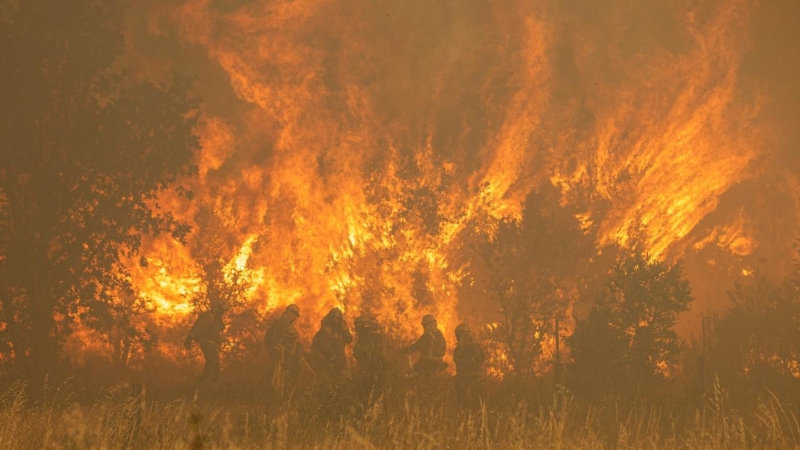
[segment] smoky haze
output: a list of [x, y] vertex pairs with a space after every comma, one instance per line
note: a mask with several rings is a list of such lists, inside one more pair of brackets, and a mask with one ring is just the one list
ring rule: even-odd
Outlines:
[[800, 101], [799, 2], [744, 0], [170, 0], [0, 1], [0, 254], [0, 442], [19, 447], [76, 446], [251, 448], [261, 446], [404, 448], [410, 446], [563, 447], [699, 448], [800, 447], [800, 426], [792, 419], [800, 383]]
[[[261, 270], [261, 287], [253, 295], [272, 306], [293, 300], [328, 306], [347, 300], [357, 310], [375, 269], [357, 259], [367, 248], [404, 246], [404, 269], [425, 271], [428, 285], [440, 284], [433, 310], [456, 321], [458, 300], [480, 302], [480, 292], [465, 293], [458, 283], [471, 272], [466, 265], [459, 267], [460, 229], [470, 216], [516, 217], [523, 197], [548, 182], [562, 189], [562, 203], [575, 205], [599, 248], [612, 243], [631, 245], [633, 227], [643, 224], [647, 250], [659, 258], [684, 259], [696, 300], [683, 328], [690, 335], [700, 316], [722, 309], [733, 281], [752, 272], [778, 279], [786, 274], [797, 223], [797, 82], [798, 57], [792, 43], [798, 35], [789, 22], [799, 10], [794, 2], [571, 2], [372, 2], [278, 2], [232, 1], [136, 2], [130, 5], [126, 23], [127, 65], [137, 77], [167, 83], [175, 73], [192, 78], [205, 117], [196, 206], [175, 205], [184, 218], [202, 229], [203, 208], [220, 217], [227, 255], [232, 256], [248, 238], [258, 243], [247, 265]], [[402, 208], [400, 184], [435, 196], [434, 229], [401, 218], [391, 231], [362, 216], [379, 217], [378, 208]], [[403, 270], [377, 277], [394, 287], [394, 296], [414, 296]], [[172, 261], [176, 275], [204, 251], [196, 239], [183, 261]], [[396, 244], [396, 227], [424, 234], [413, 243]], [[162, 245], [155, 243], [149, 258], [166, 260]], [[402, 166], [414, 166], [412, 175], [401, 174]], [[332, 284], [322, 273], [341, 278]]]

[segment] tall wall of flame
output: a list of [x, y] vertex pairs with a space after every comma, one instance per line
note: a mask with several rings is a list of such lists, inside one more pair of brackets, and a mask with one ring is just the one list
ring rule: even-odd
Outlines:
[[[164, 317], [186, 317], [188, 297], [203, 261], [219, 257], [247, 272], [254, 285], [248, 300], [264, 312], [294, 301], [305, 311], [302, 327], [309, 334], [327, 308], [340, 305], [350, 317], [367, 310], [377, 314], [398, 336], [413, 336], [422, 313], [435, 313], [450, 332], [464, 317], [457, 293], [471, 267], [458, 263], [463, 225], [476, 216], [518, 217], [525, 194], [548, 182], [561, 188], [564, 204], [580, 205], [583, 225], [597, 234], [598, 248], [611, 242], [628, 245], [640, 225], [649, 251], [656, 257], [688, 258], [689, 276], [702, 285], [708, 261], [730, 260], [721, 278], [746, 270], [761, 241], [746, 207], [725, 197], [744, 182], [763, 176], [770, 147], [760, 114], [767, 99], [764, 89], [740, 72], [750, 44], [750, 24], [757, 7], [747, 0], [725, 0], [688, 6], [680, 2], [613, 2], [497, 1], [186, 0], [132, 3], [126, 25], [129, 53], [126, 62], [136, 76], [167, 83], [175, 73], [192, 77], [203, 103], [202, 151], [198, 156], [199, 176], [187, 182], [198, 196], [191, 204], [165, 197], [163, 203], [196, 227], [188, 247], [157, 239], [147, 249], [148, 267], [133, 267], [136, 285]], [[701, 296], [720, 293], [700, 287]], [[797, 187], [786, 187], [797, 202]]]

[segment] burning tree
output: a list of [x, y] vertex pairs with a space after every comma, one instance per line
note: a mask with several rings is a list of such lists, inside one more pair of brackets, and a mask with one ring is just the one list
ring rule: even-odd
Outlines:
[[593, 307], [587, 319], [578, 321], [574, 334], [567, 339], [573, 361], [570, 372], [573, 387], [587, 394], [619, 393], [624, 394], [646, 392], [667, 376], [676, 363], [680, 348], [678, 336], [673, 328], [679, 313], [687, 310], [692, 298], [689, 283], [684, 278], [680, 264], [669, 265], [662, 261], [652, 260], [640, 251], [619, 260], [610, 273], [605, 287], [596, 294]]
[[189, 229], [159, 209], [158, 196], [180, 177], [194, 172], [190, 162], [198, 145], [194, 133], [197, 105], [187, 97], [188, 86], [179, 82], [163, 89], [148, 83], [121, 83], [124, 79], [110, 70], [125, 48], [121, 28], [122, 10], [117, 4], [88, 1], [57, 2], [32, 1], [19, 3], [5, 19], [2, 30], [4, 49], [0, 56], [0, 96], [8, 106], [0, 112], [0, 298], [0, 326], [6, 331], [3, 356], [26, 362], [27, 370], [40, 376], [53, 367], [61, 340], [69, 334], [76, 319], [89, 326], [127, 328], [128, 305], [119, 298], [133, 293], [121, 258], [137, 256], [143, 234], [171, 233], [175, 239], [183, 239]]

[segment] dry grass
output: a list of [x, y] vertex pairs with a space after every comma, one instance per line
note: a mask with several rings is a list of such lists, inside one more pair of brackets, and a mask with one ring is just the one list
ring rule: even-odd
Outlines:
[[460, 450], [492, 448], [546, 448], [551, 449], [592, 448], [645, 449], [702, 448], [706, 449], [793, 448], [800, 446], [800, 427], [793, 413], [785, 410], [775, 396], [767, 394], [746, 414], [727, 408], [725, 393], [717, 384], [705, 400], [690, 404], [673, 403], [659, 406], [610, 401], [586, 404], [566, 395], [549, 393], [544, 399], [498, 392], [489, 402], [469, 412], [454, 408], [451, 387], [442, 379], [428, 386], [415, 386], [402, 382], [362, 408], [356, 384], [335, 391], [307, 387], [283, 404], [277, 403], [255, 390], [233, 392], [221, 390], [182, 396], [174, 392], [149, 395], [145, 404], [124, 385], [110, 389], [88, 401], [65, 387], [44, 390], [46, 395], [35, 401], [26, 400], [25, 386], [15, 383], [3, 394], [0, 412], [0, 449], [144, 448], [184, 449], [317, 448], [342, 449], [401, 448], [408, 449], [455, 448]]

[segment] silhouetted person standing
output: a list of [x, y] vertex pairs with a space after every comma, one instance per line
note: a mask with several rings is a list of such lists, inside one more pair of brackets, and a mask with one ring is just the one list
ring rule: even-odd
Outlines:
[[354, 320], [356, 335], [355, 344], [353, 348], [353, 353], [358, 365], [360, 376], [360, 388], [368, 397], [376, 387], [383, 387], [388, 378], [390, 370], [390, 365], [386, 354], [385, 339], [374, 316], [367, 314], [362, 314]]
[[344, 320], [340, 308], [333, 308], [322, 320], [320, 329], [314, 336], [311, 347], [311, 361], [318, 377], [331, 382], [339, 381], [347, 375], [347, 362], [345, 352], [345, 346], [353, 342], [353, 337]]
[[304, 356], [304, 351], [299, 341], [298, 335], [294, 325], [300, 315], [300, 311], [297, 305], [291, 304], [285, 307], [283, 314], [265, 332], [265, 344], [271, 360], [271, 385], [274, 391], [280, 396], [284, 395], [287, 388], [291, 389], [296, 381]]
[[188, 350], [191, 349], [193, 343], [197, 342], [203, 354], [205, 362], [203, 370], [199, 378], [200, 383], [205, 382], [218, 383], [220, 370], [220, 346], [224, 329], [223, 314], [224, 316], [224, 305], [220, 302], [211, 302], [210, 309], [200, 314], [195, 321], [184, 343], [184, 347]]
[[485, 356], [483, 351], [478, 343], [471, 334], [468, 325], [462, 323], [457, 327], [455, 331], [457, 342], [453, 355], [453, 359], [456, 367], [456, 378], [455, 376], [457, 400], [460, 407], [471, 407], [475, 406], [479, 398], [478, 383], [482, 376], [482, 372]]
[[438, 328], [436, 319], [433, 315], [428, 314], [422, 317], [423, 334], [417, 341], [403, 350], [405, 354], [416, 352], [420, 352], [420, 357], [413, 366], [414, 372], [425, 375], [431, 375], [447, 368], [447, 364], [443, 360], [446, 350], [446, 342], [442, 333]]

